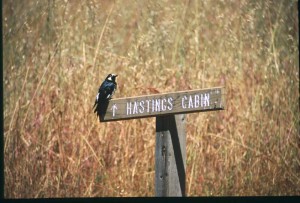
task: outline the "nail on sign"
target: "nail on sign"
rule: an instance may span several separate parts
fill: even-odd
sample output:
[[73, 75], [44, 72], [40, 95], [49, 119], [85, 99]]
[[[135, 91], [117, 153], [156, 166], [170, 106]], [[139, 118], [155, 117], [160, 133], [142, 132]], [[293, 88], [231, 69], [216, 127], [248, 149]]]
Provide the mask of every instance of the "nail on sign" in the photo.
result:
[[149, 117], [162, 115], [167, 114], [171, 114], [188, 113], [205, 111], [222, 110], [225, 108], [225, 95], [224, 88], [220, 87], [205, 89], [175, 92], [171, 93], [167, 93], [134, 97], [115, 99], [110, 100], [106, 109], [100, 116], [100, 121], [104, 122], [107, 121], [131, 119]]

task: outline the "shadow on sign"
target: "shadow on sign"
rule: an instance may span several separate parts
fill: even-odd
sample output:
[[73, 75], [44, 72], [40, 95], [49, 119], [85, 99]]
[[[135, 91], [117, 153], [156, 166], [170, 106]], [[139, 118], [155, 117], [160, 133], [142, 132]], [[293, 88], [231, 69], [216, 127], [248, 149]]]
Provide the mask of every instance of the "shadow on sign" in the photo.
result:
[[[179, 139], [178, 131], [176, 127], [171, 127], [170, 130], [171, 138], [174, 151], [174, 155], [176, 163], [179, 179], [181, 191], [181, 193], [184, 197], [185, 195], [185, 179], [186, 173], [185, 175], [185, 170], [182, 152]], [[171, 126], [177, 126], [176, 124], [175, 115], [171, 116]]]

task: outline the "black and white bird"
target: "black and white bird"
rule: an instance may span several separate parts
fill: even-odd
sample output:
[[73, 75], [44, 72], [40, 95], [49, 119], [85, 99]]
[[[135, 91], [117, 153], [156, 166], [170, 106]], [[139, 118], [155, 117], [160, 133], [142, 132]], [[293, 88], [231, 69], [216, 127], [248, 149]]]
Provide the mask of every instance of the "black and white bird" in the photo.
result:
[[119, 75], [113, 74], [109, 74], [103, 82], [100, 87], [98, 91], [98, 93], [96, 97], [95, 103], [93, 107], [94, 109], [95, 107], [94, 113], [99, 112], [100, 108], [100, 105], [106, 103], [111, 99], [114, 93], [117, 88], [116, 77]]

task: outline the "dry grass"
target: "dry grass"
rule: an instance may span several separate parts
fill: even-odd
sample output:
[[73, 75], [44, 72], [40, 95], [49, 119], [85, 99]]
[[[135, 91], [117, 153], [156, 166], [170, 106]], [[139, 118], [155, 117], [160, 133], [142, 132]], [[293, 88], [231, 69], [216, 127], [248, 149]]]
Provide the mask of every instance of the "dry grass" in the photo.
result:
[[5, 198], [61, 197], [128, 196], [154, 196], [154, 174], [155, 122], [153, 118], [103, 123], [99, 123], [91, 109], [98, 86], [109, 72], [114, 72], [120, 75], [118, 79], [119, 87], [115, 97], [137, 96], [150, 93], [153, 88], [163, 92], [219, 86], [224, 85], [226, 89], [227, 110], [220, 112], [194, 113], [187, 116], [187, 196], [252, 195], [300, 195], [299, 62], [299, 35], [297, 1], [291, 1], [181, 1], [177, 0], [163, 1], [34, 1], [11, 1], [3, 1], [4, 112]]

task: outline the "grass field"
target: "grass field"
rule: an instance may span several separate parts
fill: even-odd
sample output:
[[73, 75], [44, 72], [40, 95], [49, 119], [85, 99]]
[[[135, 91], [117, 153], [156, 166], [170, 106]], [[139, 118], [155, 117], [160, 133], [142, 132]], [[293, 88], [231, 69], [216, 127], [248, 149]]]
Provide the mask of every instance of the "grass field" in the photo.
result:
[[4, 130], [4, 198], [131, 196], [154, 196], [155, 152], [155, 119], [151, 118], [105, 123], [99, 123], [92, 109], [98, 88], [108, 73], [117, 73], [119, 88], [114, 98], [148, 94], [223, 86], [226, 90], [226, 111], [187, 114], [187, 151], [186, 186], [187, 196], [300, 195], [300, 123], [299, 100], [299, 33], [297, 0], [266, 1], [225, 0], [197, 1], [186, 0], [140, 1], [119, 0], [111, 1], [69, 1], [7, 0], [2, 2], [3, 16]]

